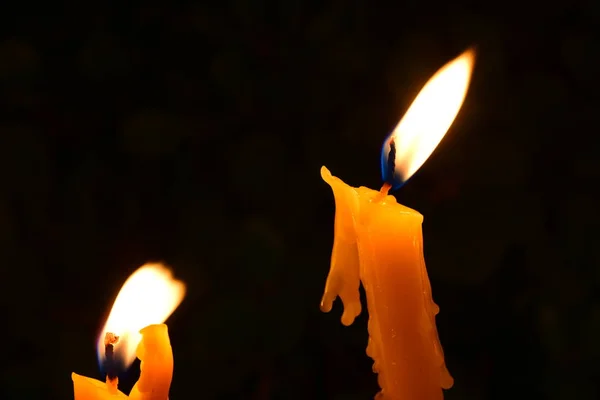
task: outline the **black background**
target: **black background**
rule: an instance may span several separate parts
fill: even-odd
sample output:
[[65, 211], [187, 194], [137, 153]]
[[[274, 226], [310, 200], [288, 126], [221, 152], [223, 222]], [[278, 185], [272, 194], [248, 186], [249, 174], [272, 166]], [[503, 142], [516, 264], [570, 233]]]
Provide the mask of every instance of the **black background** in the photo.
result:
[[[163, 260], [189, 285], [185, 301], [168, 322], [176, 363], [171, 399], [372, 399], [378, 388], [365, 350], [367, 337], [365, 314], [348, 329], [339, 324], [339, 302], [330, 314], [322, 314], [318, 307], [328, 268], [333, 235], [334, 204], [331, 191], [319, 177], [321, 164], [352, 185], [380, 188], [379, 153], [381, 143], [423, 85], [439, 67], [474, 44], [479, 54], [468, 98], [449, 133], [425, 165], [396, 195], [399, 201], [424, 213], [425, 254], [435, 299], [442, 309], [437, 321], [449, 368], [456, 381], [446, 399], [598, 399], [600, 304], [594, 296], [600, 282], [599, 263], [598, 159], [600, 2], [489, 2], [481, 6], [460, 2], [272, 1], [239, 1], [147, 2], [142, 5], [71, 2], [67, 4], [3, 3], [0, 15], [0, 228], [2, 331], [1, 397], [8, 399], [72, 399], [71, 371], [99, 378], [94, 342], [116, 294], [127, 276], [147, 260]], [[138, 375], [135, 365], [121, 386], [127, 392]]]

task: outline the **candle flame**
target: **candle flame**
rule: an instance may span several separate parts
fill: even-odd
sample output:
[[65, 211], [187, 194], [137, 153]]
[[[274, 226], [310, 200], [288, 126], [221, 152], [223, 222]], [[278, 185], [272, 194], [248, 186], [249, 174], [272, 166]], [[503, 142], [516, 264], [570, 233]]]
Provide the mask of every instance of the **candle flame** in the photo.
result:
[[105, 348], [107, 335], [119, 337], [118, 341], [114, 345], [114, 350], [120, 361], [127, 367], [132, 364], [136, 356], [136, 349], [142, 337], [139, 331], [149, 325], [162, 323], [172, 314], [182, 301], [185, 295], [185, 284], [174, 279], [170, 270], [162, 264], [145, 264], [133, 273], [123, 285], [114, 303], [108, 318], [98, 338], [97, 348], [99, 360], [102, 366], [105, 359]]
[[471, 48], [445, 65], [434, 74], [421, 90], [394, 130], [385, 141], [382, 150], [381, 163], [383, 180], [391, 184], [393, 189], [401, 187], [423, 164], [429, 157], [443, 138], [455, 119], [465, 99], [469, 85], [475, 60], [475, 52]]

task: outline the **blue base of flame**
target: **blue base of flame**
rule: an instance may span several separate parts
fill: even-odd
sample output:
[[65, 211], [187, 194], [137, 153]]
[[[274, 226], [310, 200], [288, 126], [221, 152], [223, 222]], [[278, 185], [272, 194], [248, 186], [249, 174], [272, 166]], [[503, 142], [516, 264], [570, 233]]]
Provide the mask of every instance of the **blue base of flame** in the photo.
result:
[[106, 376], [110, 371], [114, 375], [119, 375], [126, 371], [127, 367], [123, 361], [123, 360], [117, 358], [113, 360], [110, 364], [105, 360], [99, 362], [99, 368], [102, 376]]
[[106, 374], [110, 372], [116, 375], [120, 375], [129, 368], [125, 363], [123, 358], [119, 356], [117, 352], [111, 361], [107, 360], [103, 355], [98, 354], [98, 365], [102, 376], [108, 375]]
[[396, 166], [396, 150], [391, 133], [385, 140], [382, 146], [381, 153], [381, 172], [383, 181], [391, 185], [391, 190], [396, 190], [400, 188], [408, 181]]

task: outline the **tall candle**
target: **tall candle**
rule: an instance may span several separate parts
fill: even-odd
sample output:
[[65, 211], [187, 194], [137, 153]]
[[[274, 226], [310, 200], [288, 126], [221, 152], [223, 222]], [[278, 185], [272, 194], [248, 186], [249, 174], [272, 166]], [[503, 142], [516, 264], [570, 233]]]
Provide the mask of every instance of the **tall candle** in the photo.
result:
[[423, 258], [422, 214], [398, 203], [387, 191], [403, 185], [427, 159], [441, 140], [457, 115], [466, 95], [474, 62], [474, 51], [467, 51], [443, 67], [428, 81], [394, 131], [385, 141], [382, 153], [382, 174], [385, 182], [380, 192], [364, 187], [351, 187], [322, 167], [321, 176], [332, 189], [336, 205], [334, 241], [330, 269], [321, 303], [322, 311], [331, 311], [333, 301], [339, 296], [344, 304], [342, 323], [349, 326], [361, 311], [359, 288], [361, 281], [365, 289], [369, 316], [367, 353], [374, 361], [373, 370], [377, 373], [381, 392], [376, 396], [376, 400], [443, 400], [443, 389], [451, 388], [453, 380], [447, 369], [435, 322], [439, 309], [432, 299], [431, 287]]
[[[127, 398], [138, 400], [167, 400], [173, 372], [173, 356], [167, 326], [162, 324], [180, 304], [185, 294], [185, 285], [173, 278], [170, 270], [160, 264], [146, 264], [133, 273], [123, 286], [114, 303], [110, 314], [98, 340], [98, 358], [107, 368], [106, 382], [72, 373], [75, 400], [103, 400]], [[118, 390], [118, 378], [114, 367], [127, 367], [134, 361], [136, 356], [141, 360], [141, 369], [140, 378], [132, 390], [129, 397]]]

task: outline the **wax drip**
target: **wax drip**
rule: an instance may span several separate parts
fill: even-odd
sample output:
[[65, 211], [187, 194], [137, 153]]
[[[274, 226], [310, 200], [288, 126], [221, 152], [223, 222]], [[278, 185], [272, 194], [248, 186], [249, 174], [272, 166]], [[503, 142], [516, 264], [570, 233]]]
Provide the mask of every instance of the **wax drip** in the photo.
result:
[[356, 200], [357, 195], [354, 189], [347, 186], [338, 178], [332, 175], [324, 166], [321, 170], [321, 176], [332, 188], [337, 206], [336, 207], [335, 227], [336, 231], [334, 238], [330, 269], [320, 307], [322, 311], [329, 312], [335, 299], [339, 296], [342, 301], [344, 310], [341, 319], [342, 325], [349, 326], [361, 312], [361, 307], [359, 291], [360, 282], [359, 273], [359, 259], [357, 245], [354, 232], [353, 219], [351, 215], [340, 216], [339, 213], [351, 212], [351, 207], [347, 206]]
[[[423, 295], [424, 295], [425, 309], [429, 311], [424, 316], [424, 332], [426, 332], [433, 347], [434, 355], [436, 361], [440, 369], [440, 386], [444, 389], [448, 389], [453, 386], [454, 380], [450, 374], [445, 363], [444, 355], [436, 325], [435, 319], [440, 310], [439, 306], [434, 302], [432, 295], [432, 291], [430, 282], [425, 264], [425, 260], [421, 256], [421, 270], [422, 272], [421, 279], [424, 288]], [[422, 244], [422, 240], [419, 240], [419, 252], [423, 254]]]
[[377, 345], [377, 341], [373, 340], [373, 336], [377, 334], [380, 330], [377, 321], [373, 316], [374, 314], [369, 310], [368, 332], [369, 334], [368, 344], [366, 349], [366, 353], [373, 361], [372, 370], [377, 376], [378, 385], [381, 389], [379, 393], [375, 396], [375, 400], [385, 400], [384, 391], [385, 385], [384, 383], [386, 378], [385, 373], [385, 369], [381, 368], [381, 349]]

